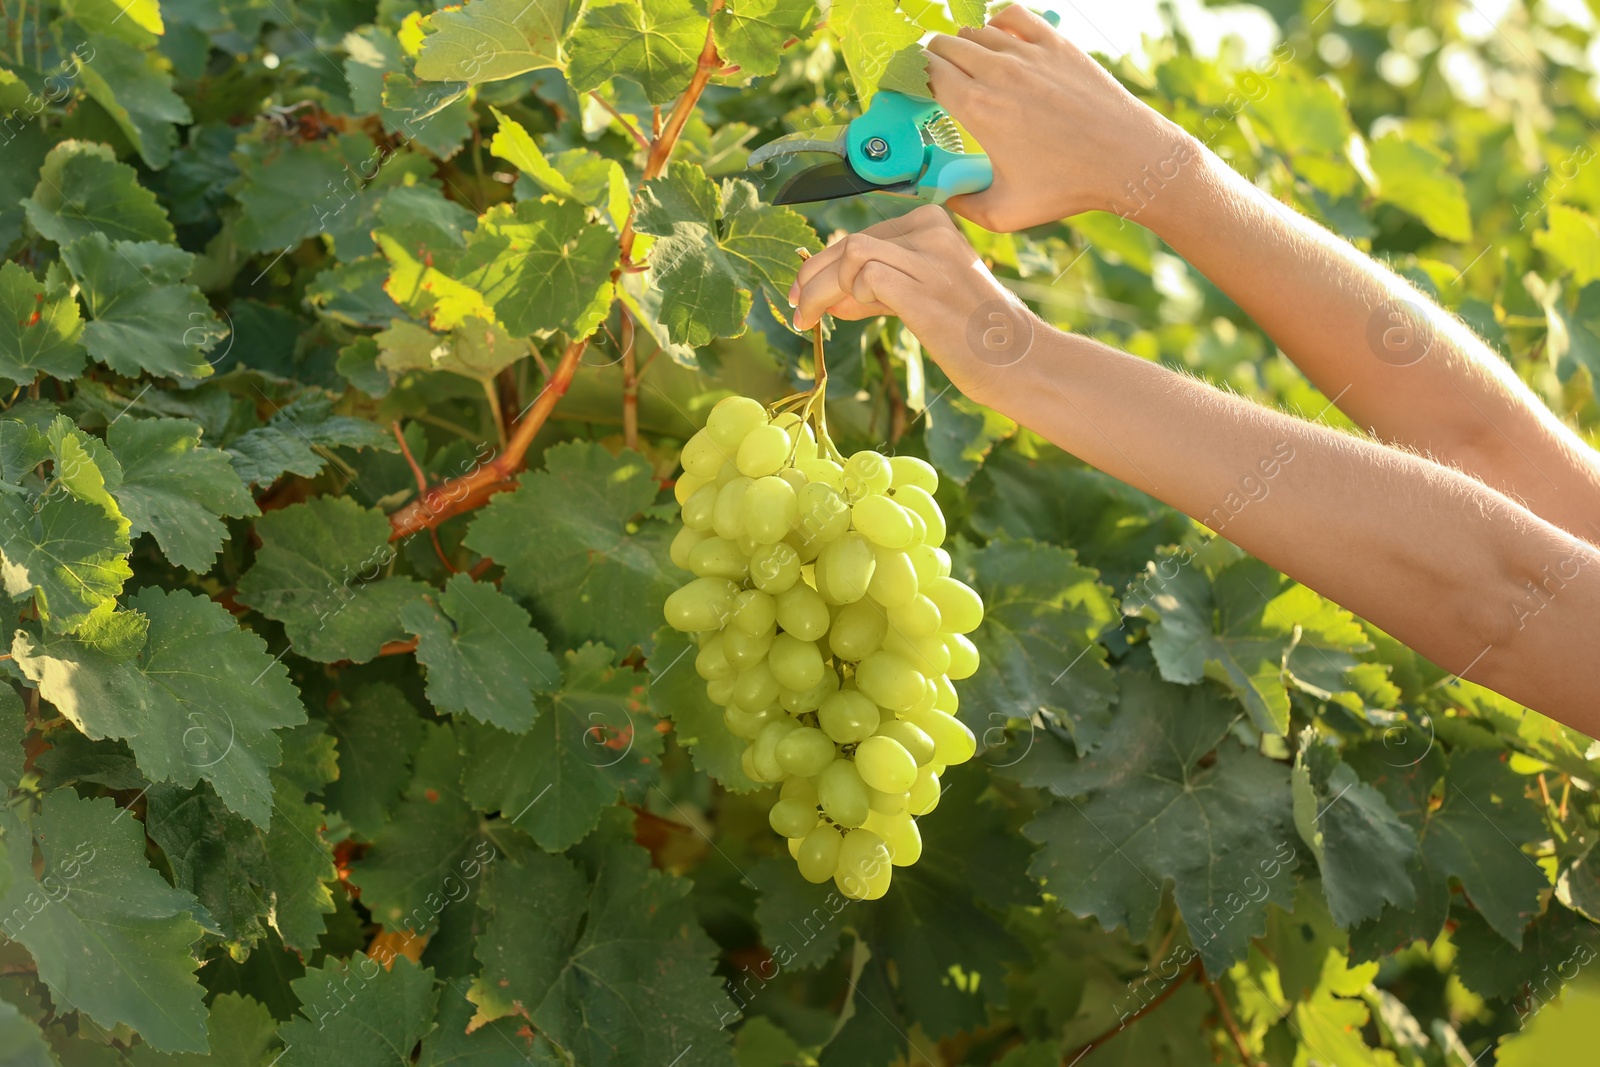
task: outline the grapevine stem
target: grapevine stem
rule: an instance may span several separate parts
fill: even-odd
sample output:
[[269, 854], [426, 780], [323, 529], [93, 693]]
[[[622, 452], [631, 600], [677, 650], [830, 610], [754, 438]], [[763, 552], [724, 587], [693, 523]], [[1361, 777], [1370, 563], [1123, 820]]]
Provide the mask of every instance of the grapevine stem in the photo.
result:
[[1198, 972], [1201, 964], [1198, 958], [1183, 969], [1167, 988], [1145, 1005], [1112, 1028], [1089, 1041], [1066, 1052], [1061, 1059], [1061, 1067], [1067, 1067], [1078, 1062], [1086, 1053], [1113, 1038], [1130, 1024], [1139, 1020], [1156, 1009], [1172, 996]]
[[1257, 1067], [1257, 1062], [1250, 1054], [1245, 1044], [1243, 1036], [1220, 988], [1215, 982], [1206, 981], [1205, 984], [1218, 1007], [1224, 1025], [1238, 1053], [1241, 1063], [1247, 1067]]
[[638, 450], [638, 438], [639, 370], [635, 361], [633, 321], [626, 307], [620, 304], [620, 328], [622, 336], [623, 396], [623, 428], [624, 444], [626, 448]]
[[637, 143], [641, 148], [648, 150], [652, 147], [650, 142], [643, 133], [598, 92], [592, 90], [587, 94], [595, 100], [621, 124], [624, 129]]

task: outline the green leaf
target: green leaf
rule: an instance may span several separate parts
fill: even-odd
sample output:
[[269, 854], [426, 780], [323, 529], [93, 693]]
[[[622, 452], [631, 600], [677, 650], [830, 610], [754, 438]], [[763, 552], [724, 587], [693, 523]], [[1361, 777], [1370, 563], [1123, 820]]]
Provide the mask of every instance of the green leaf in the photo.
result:
[[[828, 22], [839, 39], [846, 65], [854, 85], [854, 94], [864, 109], [870, 105], [871, 99], [885, 79], [898, 83], [884, 88], [915, 88], [898, 84], [902, 79], [893, 76], [904, 73], [905, 58], [897, 58], [909, 50], [926, 68], [917, 43], [923, 31], [899, 10], [894, 0], [835, 0]], [[920, 95], [928, 95], [925, 88]]]
[[313, 478], [328, 461], [315, 450], [342, 447], [398, 452], [398, 443], [385, 428], [366, 419], [332, 414], [332, 400], [313, 389], [276, 411], [266, 425], [252, 429], [230, 441], [225, 448], [241, 478], [248, 484], [270, 485], [286, 472]]
[[924, 440], [930, 461], [938, 468], [943, 478], [961, 485], [967, 484], [982, 465], [996, 444], [1016, 434], [1018, 425], [1006, 416], [968, 400], [959, 394], [944, 392], [930, 402], [925, 418]]
[[51, 458], [51, 447], [49, 441], [38, 430], [16, 419], [0, 419], [0, 481], [14, 485], [19, 483], [46, 459]]
[[[194, 916], [195, 898], [168, 885], [146, 861], [144, 835], [138, 822], [107, 798], [81, 799], [68, 789], [46, 792], [33, 826], [25, 827], [11, 809], [0, 810], [11, 873], [11, 888], [0, 901], [8, 936], [26, 946], [60, 1010], [82, 1012], [106, 1029], [126, 1024], [158, 1050], [205, 1052], [207, 1045], [202, 990], [194, 974], [199, 962], [189, 950], [203, 931]], [[36, 842], [45, 862], [41, 874], [34, 875], [31, 842]]]
[[1292, 158], [1309, 152], [1334, 157], [1344, 152], [1353, 128], [1343, 100], [1330, 84], [1299, 69], [1289, 68], [1273, 81], [1270, 90], [1249, 102], [1249, 113], [1267, 126], [1278, 148]]
[[597, 0], [586, 5], [570, 37], [567, 77], [576, 93], [594, 91], [614, 77], [624, 77], [639, 84], [652, 104], [666, 104], [682, 93], [693, 75], [707, 36], [707, 20], [689, 0]]
[[411, 780], [411, 760], [423, 739], [424, 723], [402, 691], [387, 683], [369, 683], [356, 688], [347, 701], [337, 702], [326, 711], [329, 728], [338, 743], [338, 777], [322, 791], [329, 808], [341, 814], [359, 834], [371, 840], [382, 830], [391, 810]]
[[285, 632], [298, 654], [322, 662], [365, 662], [376, 657], [385, 642], [405, 638], [399, 619], [400, 610], [420, 596], [425, 588], [410, 577], [379, 577], [397, 554], [388, 543], [392, 528], [382, 511], [364, 508], [347, 497], [323, 497], [264, 514], [255, 527], [262, 543], [252, 567], [239, 579], [236, 599], [284, 625]]
[[748, 778], [742, 769], [741, 758], [746, 742], [729, 732], [723, 720], [723, 709], [709, 700], [703, 681], [693, 668], [697, 646], [688, 636], [663, 625], [654, 635], [649, 663], [651, 674], [649, 688], [650, 707], [658, 717], [673, 720], [677, 742], [688, 749], [695, 766], [732, 793], [749, 793], [765, 787]]
[[614, 820], [589, 848], [587, 872], [571, 858], [520, 848], [490, 871], [481, 902], [486, 922], [476, 950], [484, 968], [469, 994], [484, 1021], [521, 1014], [536, 1031], [565, 1052], [564, 1060], [590, 1067], [631, 1067], [636, 1064], [668, 1064], [688, 1049], [697, 1066], [733, 1067], [727, 1034], [718, 1021], [729, 1003], [712, 971], [713, 945], [701, 930], [687, 896], [692, 883], [652, 868], [648, 854], [629, 840], [630, 819]]
[[511, 163], [542, 189], [564, 200], [575, 200], [603, 212], [620, 232], [631, 208], [632, 194], [622, 169], [617, 162], [584, 148], [575, 148], [562, 151], [547, 159], [533, 138], [523, 126], [496, 109], [490, 108], [499, 125], [490, 145], [491, 152]]
[[203, 355], [228, 333], [198, 289], [184, 283], [195, 257], [172, 246], [150, 242], [108, 241], [103, 234], [91, 234], [62, 249], [62, 257], [80, 288], [90, 318], [83, 331], [83, 342], [90, 356], [130, 378], [142, 373], [191, 380], [209, 376], [215, 370]]
[[57, 415], [47, 428], [46, 436], [50, 444], [53, 463], [52, 471], [56, 484], [78, 500], [96, 507], [118, 524], [119, 531], [126, 534], [130, 526], [109, 490], [121, 484], [123, 474], [119, 463], [104, 443], [81, 430], [65, 415]]
[[47, 628], [59, 633], [75, 629], [95, 610], [118, 596], [131, 573], [126, 557], [130, 550], [125, 521], [111, 516], [101, 507], [61, 494], [51, 494], [41, 501], [36, 511], [13, 495], [0, 495], [0, 573], [7, 592], [15, 599], [33, 590]]
[[1472, 222], [1463, 182], [1448, 170], [1449, 157], [1435, 148], [1398, 133], [1390, 133], [1372, 142], [1370, 150], [1371, 166], [1379, 181], [1378, 198], [1419, 218], [1438, 236], [1451, 241], [1464, 242], [1472, 240]]
[[265, 132], [242, 142], [232, 156], [240, 172], [232, 193], [242, 211], [232, 231], [241, 249], [251, 252], [279, 252], [327, 230], [345, 210], [352, 193], [363, 191], [366, 184], [362, 165], [374, 155], [371, 143], [363, 134], [344, 134], [317, 140], [280, 140]]
[[644, 184], [634, 225], [638, 231], [659, 237], [650, 251], [650, 283], [663, 291], [661, 318], [674, 342], [700, 346], [718, 337], [736, 337], [745, 332], [753, 291], [760, 288], [779, 323], [787, 320], [782, 310], [801, 261], [795, 248], [819, 249], [815, 233], [803, 217], [788, 208], [763, 205], [754, 186], [741, 179], [727, 179], [719, 192], [699, 166], [682, 162], [671, 165], [668, 175]]
[[381, 351], [376, 362], [395, 380], [409, 371], [446, 371], [484, 382], [491, 381], [498, 372], [528, 355], [529, 345], [513, 337], [499, 326], [470, 316], [448, 334], [443, 335], [402, 319], [375, 336]]
[[1600, 224], [1588, 214], [1563, 204], [1554, 204], [1549, 207], [1546, 229], [1533, 234], [1533, 244], [1571, 274], [1573, 287], [1581, 288], [1600, 278]]
[[1310, 728], [1303, 732], [1293, 771], [1294, 816], [1298, 832], [1315, 856], [1322, 873], [1322, 883], [1333, 919], [1343, 929], [1379, 915], [1386, 904], [1409, 908], [1416, 900], [1409, 869], [1419, 853], [1416, 835], [1398, 817], [1380, 792], [1368, 783], [1362, 782], [1328, 742], [1317, 739]]
[[361, 889], [361, 898], [376, 920], [390, 930], [423, 937], [434, 930], [444, 909], [481, 875], [483, 867], [498, 860], [496, 850], [482, 834], [479, 817], [470, 809], [462, 791], [463, 760], [458, 749], [457, 735], [448, 724], [425, 724], [425, 737], [417, 753], [413, 773], [405, 797], [394, 810], [392, 820], [374, 836], [372, 846], [351, 869], [350, 881]]
[[438, 994], [432, 971], [397, 955], [389, 965], [357, 952], [348, 961], [330, 958], [290, 984], [300, 1002], [300, 1013], [279, 1030], [285, 1048], [277, 1062], [283, 1067], [410, 1067], [412, 1050], [433, 1027]]
[[50, 1050], [37, 1025], [19, 1011], [17, 1007], [6, 1001], [0, 1000], [0, 1062], [4, 1062], [9, 1067], [59, 1067], [59, 1062]]
[[173, 242], [176, 233], [153, 193], [139, 184], [133, 167], [117, 162], [109, 145], [67, 139], [54, 146], [47, 157], [32, 196], [23, 202], [29, 222], [46, 238], [64, 246], [95, 233], [109, 240]]
[[734, 0], [716, 12], [712, 19], [713, 36], [719, 52], [725, 61], [739, 66], [743, 75], [767, 76], [777, 72], [785, 44], [791, 40], [808, 38], [820, 15], [815, 0]]
[[1530, 1019], [1525, 1027], [1501, 1038], [1495, 1057], [1497, 1067], [1544, 1067], [1559, 1063], [1580, 1063], [1593, 1054], [1595, 1043], [1594, 1020], [1600, 1012], [1600, 988], [1588, 981], [1566, 986], [1559, 1001], [1547, 1004], [1541, 999], [1537, 1014]]
[[[185, 100], [172, 90], [173, 79], [158, 52], [108, 36], [92, 33], [85, 42], [93, 48], [93, 61], [79, 64], [77, 72], [86, 95], [101, 105], [131, 142], [147, 166], [157, 170], [168, 167], [177, 138], [175, 124], [188, 125], [194, 118]], [[68, 39], [78, 37], [77, 27], [69, 24], [65, 28]]]
[[[588, 223], [585, 206], [575, 202], [556, 203], [539, 200], [497, 205], [483, 215], [453, 275], [477, 293], [494, 309], [494, 315], [514, 335], [547, 334], [558, 329], [573, 337], [587, 336], [603, 320], [615, 295], [610, 273], [617, 266], [619, 251], [615, 236], [608, 229]], [[440, 329], [458, 325], [456, 316], [434, 314], [433, 324]]]
[[818, 884], [809, 883], [800, 874], [792, 858], [766, 857], [749, 869], [747, 880], [761, 892], [752, 915], [761, 933], [762, 940], [781, 969], [812, 969], [827, 963], [838, 954], [842, 935], [859, 916], [851, 907], [855, 902], [843, 896], [831, 880]]
[[433, 31], [423, 39], [416, 66], [417, 76], [423, 80], [464, 82], [471, 85], [510, 78], [537, 69], [562, 67], [565, 60], [561, 45], [566, 32], [570, 5], [564, 0], [470, 0], [464, 6], [437, 11], [423, 22]]
[[984, 25], [987, 19], [988, 0], [951, 0], [950, 5], [951, 12], [959, 26], [972, 27], [979, 27]]
[[1551, 903], [1543, 915], [1526, 929], [1520, 949], [1514, 948], [1475, 911], [1459, 909], [1451, 941], [1457, 950], [1454, 967], [1464, 985], [1479, 995], [1513, 1001], [1528, 991], [1534, 999], [1545, 997], [1558, 985], [1570, 977], [1561, 972], [1578, 969], [1595, 958], [1600, 947], [1600, 926], [1566, 908]]
[[492, 727], [463, 722], [460, 728], [467, 771], [465, 792], [475, 808], [497, 812], [547, 850], [560, 851], [583, 839], [598, 824], [604, 811], [619, 795], [638, 803], [657, 779], [662, 738], [653, 728], [655, 720], [643, 710], [644, 680], [632, 670], [612, 666], [612, 651], [601, 645], [587, 644], [566, 654], [562, 686], [526, 733], [514, 736]]
[[209, 570], [227, 534], [222, 518], [260, 515], [260, 511], [223, 450], [200, 446], [201, 427], [184, 419], [118, 419], [107, 430], [107, 444], [122, 466], [122, 484], [112, 492], [132, 524], [130, 537], [149, 531], [170, 561], [197, 572]]
[[16, 263], [6, 262], [0, 269], [0, 377], [15, 385], [30, 384], [40, 374], [70, 381], [83, 371], [87, 355], [81, 340], [83, 329], [77, 301], [67, 292], [51, 292], [27, 270]]
[[[0, 684], [0, 793], [14, 789], [21, 781], [25, 772], [26, 756], [23, 745], [29, 729], [24, 707], [14, 688], [8, 684]], [[0, 883], [0, 892], [5, 887]]]
[[1289, 815], [1289, 769], [1241, 747], [1229, 734], [1237, 711], [1209, 687], [1186, 688], [1157, 681], [1144, 674], [1125, 671], [1120, 676], [1121, 700], [1103, 743], [1088, 756], [1039, 763], [1041, 774], [1032, 772], [1033, 753], [1017, 766], [1017, 776], [1028, 784], [1046, 787], [1062, 799], [1029, 823], [1024, 832], [1043, 846], [1031, 869], [1074, 915], [1096, 917], [1105, 929], [1124, 924], [1134, 939], [1143, 939], [1162, 900], [1164, 882], [1169, 878], [1190, 938], [1213, 976], [1244, 956], [1251, 937], [1261, 934], [1269, 902], [1288, 907], [1293, 895], [1292, 870], [1297, 858]]
[[514, 733], [526, 731], [538, 713], [533, 694], [557, 689], [559, 670], [543, 635], [532, 627], [529, 614], [491, 584], [477, 582], [465, 575], [455, 575], [436, 600], [431, 596], [409, 603], [401, 612], [402, 625], [419, 638], [415, 656], [426, 669], [429, 699], [438, 711], [456, 715], [465, 713]]
[[515, 1016], [479, 1025], [471, 1029], [475, 1007], [455, 983], [450, 981], [449, 988], [441, 990], [438, 1027], [424, 1039], [417, 1067], [564, 1067], [562, 1060], [545, 1038]]
[[[621, 649], [649, 645], [651, 634], [659, 627], [664, 600], [679, 583], [666, 570], [666, 527], [653, 520], [635, 521], [654, 501], [659, 489], [650, 463], [636, 452], [624, 451], [615, 458], [593, 442], [571, 441], [554, 445], [545, 452], [546, 470], [522, 475], [517, 491], [496, 495], [470, 526], [464, 543], [475, 552], [495, 559], [505, 569], [504, 590], [532, 602], [534, 624], [560, 646], [572, 647], [590, 639]], [[526, 535], [536, 525], [541, 532], [537, 541]]]
[[967, 550], [964, 541], [955, 553], [958, 576], [978, 591], [985, 604], [984, 622], [971, 636], [981, 656], [978, 672], [960, 686], [964, 720], [987, 748], [1011, 718], [1031, 718], [1036, 712], [1048, 712], [1068, 727], [1081, 752], [1095, 746], [1104, 733], [1116, 695], [1116, 680], [1098, 636], [1114, 628], [1120, 613], [1110, 590], [1097, 582], [1098, 573], [1079, 565], [1071, 550], [1033, 543], [996, 540], [980, 550]]
[[270, 814], [272, 792], [267, 770], [281, 762], [281, 744], [276, 729], [305, 722], [305, 713], [285, 668], [266, 654], [264, 641], [240, 627], [224, 607], [192, 593], [148, 587], [128, 599], [127, 607], [148, 617], [150, 629], [142, 650], [135, 658], [117, 661], [78, 637], [38, 636], [19, 630], [11, 646], [18, 665], [46, 699], [90, 738], [125, 738], [149, 779], [191, 786], [204, 777], [230, 809], [265, 827]]
[[210, 1007], [207, 1028], [211, 1050], [208, 1054], [188, 1053], [165, 1054], [156, 1052], [147, 1046], [136, 1047], [127, 1054], [133, 1067], [270, 1067], [280, 1044], [275, 1032], [276, 1022], [267, 1008], [256, 1000], [239, 994], [225, 993], [214, 998]]
[[1322, 696], [1354, 689], [1359, 679], [1347, 676], [1360, 664], [1356, 654], [1371, 649], [1364, 632], [1351, 614], [1254, 559], [1243, 559], [1224, 568], [1212, 582], [1190, 553], [1170, 553], [1148, 566], [1137, 613], [1152, 621], [1150, 639], [1163, 679], [1192, 685], [1207, 676], [1225, 684], [1243, 703], [1256, 730], [1281, 736], [1289, 725], [1289, 685]]

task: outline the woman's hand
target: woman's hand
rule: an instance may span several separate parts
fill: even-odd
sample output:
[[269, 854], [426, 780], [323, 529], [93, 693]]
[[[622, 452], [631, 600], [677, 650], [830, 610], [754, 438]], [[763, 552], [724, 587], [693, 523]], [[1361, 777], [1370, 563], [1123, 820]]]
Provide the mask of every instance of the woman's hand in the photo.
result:
[[789, 294], [796, 329], [810, 329], [826, 312], [850, 320], [886, 315], [899, 316], [962, 393], [989, 406], [997, 406], [997, 388], [1010, 368], [1027, 355], [1036, 331], [1044, 329], [1029, 310], [995, 279], [943, 209], [929, 205], [845, 237], [805, 261]]
[[996, 14], [986, 27], [963, 29], [958, 37], [938, 36], [928, 45], [930, 86], [937, 100], [970, 132], [993, 162], [995, 178], [987, 191], [950, 198], [949, 208], [991, 231], [1008, 233], [1094, 209], [1110, 211], [1138, 201], [1128, 187], [1176, 152], [1201, 150], [1183, 130], [1129, 93], [1107, 70], [1028, 9], [1016, 4]]

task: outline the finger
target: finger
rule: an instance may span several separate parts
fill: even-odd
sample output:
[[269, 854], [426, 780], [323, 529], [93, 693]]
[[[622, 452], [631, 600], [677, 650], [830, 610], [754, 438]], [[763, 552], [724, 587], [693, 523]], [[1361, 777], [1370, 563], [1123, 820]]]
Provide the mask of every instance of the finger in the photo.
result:
[[909, 242], [915, 234], [930, 228], [950, 225], [949, 217], [944, 210], [934, 204], [924, 204], [905, 214], [872, 225], [859, 232], [871, 237], [903, 243]]
[[1046, 20], [1020, 4], [1012, 4], [989, 18], [989, 25], [1000, 29], [1024, 41], [1037, 42], [1058, 35], [1056, 30]]
[[796, 328], [809, 328], [827, 312], [852, 297], [860, 304], [872, 303], [861, 299], [856, 287], [868, 263], [880, 262], [892, 265], [909, 277], [919, 276], [924, 257], [919, 253], [896, 242], [859, 233], [850, 235], [833, 247], [839, 250], [836, 257], [802, 286], [795, 318]]
[[870, 304], [864, 305], [855, 299], [853, 295], [842, 289], [839, 283], [839, 265], [835, 263], [827, 266], [802, 286], [792, 324], [796, 330], [808, 330], [826, 313], [831, 311], [838, 318], [851, 319], [894, 314], [891, 309]]
[[952, 110], [959, 106], [964, 106], [970, 96], [974, 83], [972, 78], [956, 65], [938, 54], [929, 52], [927, 56], [929, 86], [935, 100]]
[[982, 44], [965, 38], [945, 35], [935, 35], [926, 46], [927, 51], [947, 61], [971, 78], [978, 78], [986, 71], [992, 68], [993, 52]]
[[992, 26], [982, 27], [962, 27], [959, 32], [961, 37], [974, 42], [994, 52], [1013, 53], [1019, 51], [1023, 42], [1021, 38], [998, 27]]
[[800, 266], [796, 279], [789, 291], [788, 300], [791, 307], [797, 307], [800, 293], [809, 284], [822, 273], [834, 267], [841, 250], [839, 241], [835, 241], [821, 251], [810, 256]]

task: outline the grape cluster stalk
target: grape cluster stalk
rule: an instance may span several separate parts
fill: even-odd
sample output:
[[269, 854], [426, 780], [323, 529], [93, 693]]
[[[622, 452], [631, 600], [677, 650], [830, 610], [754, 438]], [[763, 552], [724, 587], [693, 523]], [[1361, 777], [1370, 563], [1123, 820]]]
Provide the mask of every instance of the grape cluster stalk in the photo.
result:
[[850, 899], [879, 899], [890, 886], [893, 867], [913, 865], [923, 850], [916, 818], [934, 810], [941, 795], [940, 774], [975, 755], [977, 739], [958, 717], [955, 681], [978, 670], [979, 653], [968, 637], [984, 617], [978, 593], [952, 577], [934, 467], [919, 458], [862, 451], [843, 457], [827, 434], [824, 405], [826, 373], [818, 330], [816, 387], [767, 407], [743, 395], [723, 399], [684, 448], [675, 492], [683, 522], [669, 550], [674, 564], [696, 576], [667, 598], [666, 622], [698, 640], [695, 667], [731, 733], [746, 741], [742, 769], [755, 782], [782, 784], [768, 817], [808, 882], [832, 881]]

